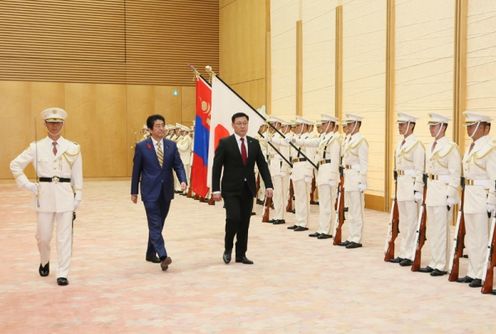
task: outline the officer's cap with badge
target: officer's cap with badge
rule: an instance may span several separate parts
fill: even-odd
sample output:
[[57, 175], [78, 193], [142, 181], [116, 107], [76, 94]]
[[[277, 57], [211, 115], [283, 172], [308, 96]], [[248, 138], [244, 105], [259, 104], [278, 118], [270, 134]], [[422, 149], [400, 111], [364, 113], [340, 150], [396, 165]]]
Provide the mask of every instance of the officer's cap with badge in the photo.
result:
[[401, 124], [404, 123], [416, 123], [417, 119], [418, 118], [414, 116], [403, 112], [399, 112], [398, 114], [397, 112], [397, 123]]
[[347, 125], [352, 123], [359, 122], [361, 123], [363, 118], [363, 117], [356, 114], [353, 114], [349, 113], [345, 115], [345, 118], [343, 123]]
[[64, 109], [57, 107], [52, 107], [44, 109], [41, 113], [42, 118], [45, 122], [54, 123], [63, 123], [67, 117], [67, 113]]
[[281, 125], [283, 121], [282, 119], [275, 116], [271, 116], [266, 119], [266, 121], [269, 123], [281, 123]]
[[323, 123], [324, 123], [330, 122], [337, 123], [337, 118], [331, 115], [327, 114], [321, 114], [321, 119], [319, 120]]
[[431, 125], [444, 124], [448, 124], [451, 120], [449, 117], [436, 113], [429, 113], [429, 119], [428, 124]]
[[488, 123], [490, 124], [492, 119], [488, 116], [483, 114], [472, 111], [466, 111], [463, 113], [465, 117], [465, 125], [468, 126], [478, 123]]
[[313, 122], [301, 117], [297, 117], [295, 121], [297, 125], [302, 124], [310, 125], [314, 125], [314, 123]]

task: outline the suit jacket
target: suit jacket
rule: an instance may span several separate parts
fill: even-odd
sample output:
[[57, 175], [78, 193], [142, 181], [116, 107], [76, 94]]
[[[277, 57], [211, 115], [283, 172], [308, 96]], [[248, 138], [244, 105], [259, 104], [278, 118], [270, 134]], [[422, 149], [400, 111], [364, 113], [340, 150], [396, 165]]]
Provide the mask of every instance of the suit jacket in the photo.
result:
[[[212, 170], [212, 192], [221, 191], [223, 197], [240, 195], [243, 189], [245, 180], [253, 196], [256, 196], [256, 183], [254, 169], [255, 162], [266, 187], [267, 188], [273, 188], [269, 170], [258, 140], [254, 138], [247, 136], [248, 154], [247, 166], [243, 165], [241, 154], [238, 144], [234, 135], [221, 139], [215, 153]], [[222, 167], [224, 169], [221, 182]]]
[[171, 200], [174, 196], [174, 184], [172, 171], [174, 170], [180, 182], [187, 182], [186, 176], [183, 164], [181, 160], [175, 143], [164, 138], [163, 143], [164, 158], [162, 167], [160, 167], [153, 143], [152, 139], [150, 138], [139, 142], [136, 146], [135, 151], [131, 185], [131, 194], [138, 194], [138, 184], [140, 183], [141, 198], [143, 202], [158, 200], [162, 189], [166, 200]]

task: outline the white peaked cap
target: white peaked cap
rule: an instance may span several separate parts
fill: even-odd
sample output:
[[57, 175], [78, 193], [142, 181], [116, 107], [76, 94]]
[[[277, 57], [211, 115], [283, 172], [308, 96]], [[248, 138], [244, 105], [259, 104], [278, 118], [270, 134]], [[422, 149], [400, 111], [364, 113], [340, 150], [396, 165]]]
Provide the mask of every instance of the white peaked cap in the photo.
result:
[[295, 124], [301, 124], [314, 125], [314, 123], [313, 122], [301, 117], [297, 117], [295, 122], [297, 123]]
[[179, 128], [183, 131], [187, 131], [187, 132], [191, 131], [190, 128], [184, 125], [180, 125]]
[[363, 117], [355, 114], [346, 114], [345, 116], [344, 123], [347, 124], [347, 123], [360, 122], [362, 121]]
[[337, 123], [337, 118], [331, 115], [327, 114], [321, 114], [321, 121], [324, 122], [332, 122]]
[[283, 121], [282, 119], [275, 116], [271, 116], [266, 119], [267, 122], [271, 122], [276, 123], [274, 122], [282, 123]]
[[491, 119], [492, 120], [489, 116], [476, 112], [472, 111], [465, 111], [464, 113], [466, 126], [467, 125], [470, 125], [479, 122], [484, 122], [491, 123]]
[[429, 119], [428, 123], [433, 124], [445, 123], [446, 124], [452, 120], [448, 117], [437, 113], [429, 113]]
[[412, 123], [416, 123], [417, 117], [414, 116], [403, 112], [399, 112], [398, 114], [397, 112], [397, 123], [408, 123], [408, 122]]
[[58, 107], [51, 107], [43, 110], [41, 113], [42, 118], [47, 122], [54, 122], [52, 123], [59, 122], [64, 122], [67, 116], [67, 112], [63, 109]]

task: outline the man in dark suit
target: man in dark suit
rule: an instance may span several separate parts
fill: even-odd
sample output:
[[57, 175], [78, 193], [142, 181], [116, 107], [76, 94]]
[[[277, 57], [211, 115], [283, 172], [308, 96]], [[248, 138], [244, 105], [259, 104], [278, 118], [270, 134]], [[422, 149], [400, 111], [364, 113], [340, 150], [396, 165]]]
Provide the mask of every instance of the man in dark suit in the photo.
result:
[[136, 145], [133, 166], [131, 186], [131, 201], [136, 204], [138, 195], [138, 184], [141, 183], [140, 189], [142, 200], [144, 204], [148, 222], [149, 234], [146, 261], [160, 264], [163, 271], [167, 270], [172, 260], [167, 254], [162, 233], [165, 220], [169, 210], [170, 202], [174, 196], [174, 183], [172, 171], [174, 170], [181, 184], [181, 189], [185, 191], [187, 182], [185, 171], [175, 143], [164, 138], [165, 132], [165, 121], [162, 115], [150, 115], [147, 120], [147, 126], [150, 130], [151, 137], [140, 142]]
[[221, 140], [215, 152], [212, 171], [212, 195], [215, 201], [220, 201], [223, 197], [226, 211], [225, 242], [225, 247], [223, 259], [227, 265], [231, 260], [234, 236], [237, 235], [236, 248], [236, 261], [245, 264], [254, 264], [246, 256], [249, 224], [253, 205], [253, 199], [256, 195], [256, 185], [254, 169], [255, 162], [266, 187], [266, 197], [272, 197], [273, 189], [269, 170], [259, 143], [256, 139], [247, 136], [249, 117], [244, 113], [237, 113], [232, 116], [232, 126], [234, 130], [234, 134]]

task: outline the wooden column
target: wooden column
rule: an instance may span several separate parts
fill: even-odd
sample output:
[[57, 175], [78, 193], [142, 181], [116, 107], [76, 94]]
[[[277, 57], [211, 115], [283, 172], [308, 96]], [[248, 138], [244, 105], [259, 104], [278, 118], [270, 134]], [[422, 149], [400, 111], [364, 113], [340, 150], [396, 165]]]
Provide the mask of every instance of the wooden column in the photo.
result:
[[468, 5], [468, 0], [456, 0], [455, 29], [454, 72], [453, 119], [453, 139], [459, 146], [462, 156], [464, 150], [465, 132], [464, 121], [462, 113], [465, 111], [466, 105], [467, 77], [467, 27]]
[[343, 95], [343, 5], [336, 7], [336, 11], [335, 48], [335, 116], [340, 120], [342, 120], [343, 114], [342, 115]]

